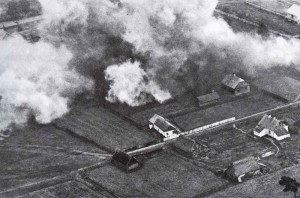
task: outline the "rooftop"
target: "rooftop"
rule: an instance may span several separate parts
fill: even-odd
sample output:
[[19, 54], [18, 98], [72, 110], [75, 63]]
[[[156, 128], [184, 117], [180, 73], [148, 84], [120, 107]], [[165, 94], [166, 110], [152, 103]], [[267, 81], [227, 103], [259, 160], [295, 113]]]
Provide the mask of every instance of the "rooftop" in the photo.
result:
[[300, 19], [300, 6], [295, 4], [294, 4], [289, 8], [287, 9], [287, 13], [295, 16], [299, 19]]
[[260, 131], [266, 128], [272, 131], [278, 135], [278, 136], [285, 135], [289, 132], [285, 130], [282, 124], [282, 121], [279, 120], [274, 117], [272, 117], [269, 115], [264, 115], [263, 117], [258, 124], [256, 128], [256, 130]]
[[222, 81], [222, 84], [227, 86], [233, 89], [235, 89], [238, 85], [239, 83], [244, 82], [245, 82], [242, 78], [238, 77], [234, 74], [230, 74], [226, 75]]
[[218, 93], [217, 92], [213, 92], [211, 93], [197, 97], [197, 98], [200, 103], [206, 103], [216, 100], [220, 99], [220, 97]]

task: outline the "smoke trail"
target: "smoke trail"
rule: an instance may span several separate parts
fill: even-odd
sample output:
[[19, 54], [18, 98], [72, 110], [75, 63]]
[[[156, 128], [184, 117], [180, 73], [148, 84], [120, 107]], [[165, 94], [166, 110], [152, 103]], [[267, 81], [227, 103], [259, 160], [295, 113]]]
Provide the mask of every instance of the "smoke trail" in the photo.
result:
[[[270, 68], [276, 66], [298, 66], [300, 62], [298, 54], [300, 47], [300, 40], [292, 39], [288, 40], [280, 37], [271, 36], [268, 40], [259, 36], [245, 33], [235, 33], [223, 19], [214, 17], [213, 13], [218, 1], [214, 0], [192, 0], [188, 1], [178, 0], [105, 0], [101, 1], [93, 0], [72, 0], [60, 1], [40, 0], [46, 17], [42, 27], [45, 37], [50, 41], [65, 45], [70, 48], [74, 56], [71, 62], [80, 71], [86, 75], [91, 75], [96, 79], [101, 79], [99, 84], [107, 84], [103, 77], [106, 69], [107, 80], [113, 80], [107, 98], [110, 102], [121, 101], [133, 105], [144, 104], [149, 101], [149, 97], [144, 97], [146, 91], [141, 91], [140, 83], [133, 83], [127, 90], [127, 99], [122, 98], [124, 90], [118, 88], [119, 79], [108, 72], [113, 68], [115, 73], [123, 73], [124, 67], [129, 67], [128, 59], [141, 63], [137, 71], [131, 70], [135, 75], [138, 70], [140, 76], [146, 76], [148, 81], [147, 87], [154, 86], [153, 90], [166, 90], [173, 95], [182, 93], [188, 89], [209, 89], [219, 82], [225, 71], [244, 72], [255, 76], [257, 70]], [[123, 75], [123, 82], [130, 82], [129, 74], [126, 70], [127, 75]], [[156, 98], [150, 88], [146, 88], [148, 94], [152, 94]], [[95, 70], [99, 70], [100, 75], [94, 76]]]

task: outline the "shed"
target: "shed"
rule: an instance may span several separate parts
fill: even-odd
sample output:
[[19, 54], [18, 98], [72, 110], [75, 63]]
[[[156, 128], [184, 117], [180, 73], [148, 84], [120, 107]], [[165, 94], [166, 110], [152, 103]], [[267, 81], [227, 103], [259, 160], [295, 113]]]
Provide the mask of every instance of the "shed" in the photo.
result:
[[266, 135], [270, 136], [277, 140], [282, 140], [286, 138], [290, 137], [290, 135], [288, 131], [288, 126], [282, 121], [275, 118], [270, 115], [264, 115], [257, 125], [254, 130], [254, 135], [259, 136], [257, 137], [262, 137]]
[[248, 177], [250, 177], [258, 173], [259, 175], [261, 166], [260, 165], [257, 161], [255, 157], [251, 156], [234, 162], [227, 168], [226, 172], [226, 176], [234, 181], [239, 182], [241, 182]]
[[213, 91], [211, 93], [197, 97], [198, 101], [198, 102], [200, 106], [203, 105], [210, 103], [217, 102], [220, 98], [219, 94], [217, 92]]
[[190, 138], [180, 135], [177, 139], [174, 144], [175, 148], [180, 151], [186, 155], [190, 157], [196, 158], [200, 155], [201, 149], [201, 145], [194, 140]]
[[300, 23], [300, 6], [295, 4], [294, 4], [289, 8], [287, 10], [287, 18], [292, 21], [294, 21], [298, 23]]
[[140, 167], [140, 163], [135, 157], [130, 155], [125, 152], [117, 150], [114, 154], [110, 162], [119, 168], [127, 172], [130, 171], [132, 171]]
[[236, 95], [239, 95], [243, 94], [251, 92], [250, 91], [250, 86], [245, 80], [241, 78], [236, 76], [236, 74], [227, 74], [222, 81], [222, 86], [226, 89], [227, 89]]

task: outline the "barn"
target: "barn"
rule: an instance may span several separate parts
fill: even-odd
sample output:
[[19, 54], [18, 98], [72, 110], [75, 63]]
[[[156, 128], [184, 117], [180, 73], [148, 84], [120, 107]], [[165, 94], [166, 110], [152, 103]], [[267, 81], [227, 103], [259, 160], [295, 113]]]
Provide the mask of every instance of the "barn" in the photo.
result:
[[227, 74], [222, 81], [222, 85], [223, 87], [236, 95], [240, 95], [251, 92], [250, 91], [250, 85], [241, 78], [236, 76], [236, 74]]
[[219, 101], [220, 97], [218, 93], [214, 91], [211, 92], [211, 93], [197, 97], [198, 102], [199, 106], [201, 106], [214, 103]]
[[256, 81], [253, 83], [259, 88], [267, 92], [272, 95], [273, 95], [282, 100], [285, 102], [294, 102], [299, 100], [300, 98], [300, 81], [297, 80], [293, 78], [285, 76], [273, 75], [267, 75]]
[[300, 6], [295, 4], [294, 4], [289, 8], [287, 10], [287, 16], [286, 16], [290, 21], [294, 21], [295, 22], [300, 23]]
[[179, 137], [180, 130], [168, 120], [156, 114], [149, 120], [149, 127], [150, 129], [154, 129], [161, 134], [164, 138], [163, 140], [165, 141], [173, 139]]
[[237, 182], [241, 182], [245, 180], [245, 179], [257, 174], [259, 174], [261, 173], [260, 169], [261, 167], [259, 163], [257, 161], [255, 157], [251, 156], [234, 162], [230, 164], [230, 165], [225, 172], [225, 175], [230, 179]]
[[135, 170], [140, 167], [140, 163], [134, 156], [130, 156], [130, 155], [122, 151], [118, 150], [114, 153], [114, 154], [111, 160], [111, 163], [121, 169], [127, 172]]
[[290, 135], [288, 131], [288, 125], [284, 124], [285, 123], [281, 121], [270, 115], [264, 115], [262, 119], [260, 120], [258, 124], [254, 129], [254, 135], [260, 137], [262, 137], [266, 135], [270, 136], [275, 139], [278, 140], [282, 140], [286, 138], [290, 137]]

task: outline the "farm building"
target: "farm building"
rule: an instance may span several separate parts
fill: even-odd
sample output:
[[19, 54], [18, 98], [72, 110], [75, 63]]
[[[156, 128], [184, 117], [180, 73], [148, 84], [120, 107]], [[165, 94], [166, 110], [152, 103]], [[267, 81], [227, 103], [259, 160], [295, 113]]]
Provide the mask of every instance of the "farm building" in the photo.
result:
[[248, 157], [234, 162], [229, 166], [225, 172], [226, 176], [230, 179], [237, 182], [241, 182], [245, 180], [245, 179], [257, 174], [259, 174], [261, 173], [260, 168], [261, 168], [259, 163], [257, 162], [256, 158], [252, 157]]
[[275, 75], [268, 75], [270, 76], [265, 76], [265, 77], [256, 81], [255, 84], [258, 88], [262, 89], [271, 94], [281, 99], [286, 102], [294, 102], [300, 99], [300, 81], [297, 80], [290, 77]]
[[194, 140], [190, 138], [186, 137], [185, 137], [181, 135], [176, 141], [174, 144], [175, 148], [178, 150], [179, 150], [185, 154], [190, 157], [197, 158], [199, 156], [200, 152], [200, 144], [199, 144]]
[[111, 162], [113, 164], [119, 168], [127, 172], [130, 171], [132, 171], [140, 167], [140, 163], [135, 157], [131, 156], [128, 154], [124, 152], [120, 151], [116, 151], [113, 156]]
[[211, 92], [211, 93], [197, 97], [198, 101], [198, 104], [201, 106], [207, 104], [213, 103], [219, 101], [220, 97], [218, 93], [214, 91]]
[[294, 21], [295, 22], [300, 23], [300, 6], [295, 4], [294, 4], [289, 8], [287, 10], [287, 17], [290, 21]]
[[250, 91], [250, 85], [241, 78], [236, 76], [236, 74], [229, 74], [225, 76], [225, 77], [222, 81], [222, 86], [230, 91], [236, 95], [240, 95], [242, 94], [249, 93]]
[[185, 136], [180, 135], [174, 143], [174, 147], [181, 153], [189, 157], [197, 158], [198, 157], [202, 157], [206, 156], [207, 153], [211, 151], [211, 150], [208, 146], [201, 143], [195, 141], [195, 140]]
[[285, 124], [281, 121], [270, 115], [264, 115], [262, 119], [260, 120], [258, 124], [255, 128], [254, 131], [254, 135], [259, 136], [257, 137], [262, 137], [266, 135], [268, 135], [276, 139], [277, 140], [282, 140], [286, 138], [290, 137], [290, 135], [288, 131], [288, 125]]
[[154, 129], [162, 135], [163, 135], [164, 139], [164, 141], [172, 139], [179, 137], [179, 132], [180, 132], [178, 128], [167, 120], [168, 119], [163, 118], [163, 117], [156, 114], [149, 120], [149, 127], [150, 129]]

